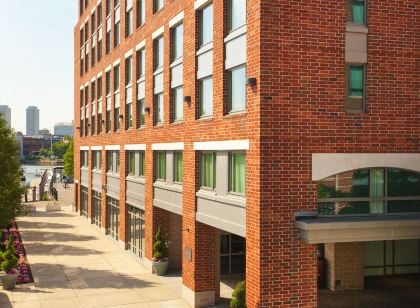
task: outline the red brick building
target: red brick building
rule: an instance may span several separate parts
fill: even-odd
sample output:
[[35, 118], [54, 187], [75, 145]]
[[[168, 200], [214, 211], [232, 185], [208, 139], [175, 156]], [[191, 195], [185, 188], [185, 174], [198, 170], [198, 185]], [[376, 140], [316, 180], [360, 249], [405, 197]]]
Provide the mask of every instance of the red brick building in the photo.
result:
[[[169, 243], [170, 268], [182, 268], [183, 296], [192, 306], [211, 304], [218, 300], [220, 276], [241, 275], [246, 279], [248, 307], [315, 307], [317, 303], [317, 256], [327, 263], [326, 283], [331, 290], [362, 288], [365, 276], [419, 272], [420, 252], [406, 253], [407, 247], [420, 246], [420, 154], [419, 45], [416, 41], [420, 21], [419, 6], [413, 1], [352, 0], [315, 2], [237, 0], [211, 1], [79, 0], [79, 22], [75, 28], [75, 150], [76, 208], [148, 267], [152, 259], [154, 235], [160, 225]], [[390, 246], [394, 255], [402, 255], [391, 264], [379, 253]]]

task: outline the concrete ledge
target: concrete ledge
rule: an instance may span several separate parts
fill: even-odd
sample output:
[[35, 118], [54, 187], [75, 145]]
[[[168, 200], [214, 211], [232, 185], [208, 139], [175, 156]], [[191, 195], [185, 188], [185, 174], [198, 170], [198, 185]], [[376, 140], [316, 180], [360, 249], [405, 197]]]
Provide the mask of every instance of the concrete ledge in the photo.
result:
[[213, 291], [195, 292], [186, 286], [182, 284], [182, 296], [185, 301], [192, 307], [202, 307], [211, 306], [215, 305], [215, 291]]
[[47, 204], [45, 208], [45, 210], [46, 212], [61, 211], [61, 206], [56, 204]]

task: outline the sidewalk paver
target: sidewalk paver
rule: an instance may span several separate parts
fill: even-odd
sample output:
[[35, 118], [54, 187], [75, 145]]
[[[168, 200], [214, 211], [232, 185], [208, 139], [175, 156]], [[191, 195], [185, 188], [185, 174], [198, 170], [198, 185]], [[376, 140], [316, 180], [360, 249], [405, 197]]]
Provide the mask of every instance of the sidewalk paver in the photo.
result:
[[135, 307], [188, 307], [179, 294], [167, 286], [156, 276], [146, 271], [144, 267], [131, 256], [120, 248], [86, 220], [68, 209], [58, 212], [49, 212], [37, 211], [30, 216], [18, 218], [18, 224], [34, 278], [34, 284], [18, 285], [14, 291], [6, 291], [0, 290], [0, 307], [5, 308], [12, 307], [17, 308], [21, 307], [42, 308], [52, 307], [56, 308], [122, 307], [126, 308]]

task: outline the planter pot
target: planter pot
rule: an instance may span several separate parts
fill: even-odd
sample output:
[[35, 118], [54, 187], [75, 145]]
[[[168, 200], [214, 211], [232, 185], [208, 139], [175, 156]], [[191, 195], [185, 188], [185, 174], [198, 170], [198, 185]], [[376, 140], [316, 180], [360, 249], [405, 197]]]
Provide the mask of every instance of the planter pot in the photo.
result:
[[15, 288], [17, 279], [19, 273], [17, 272], [13, 274], [6, 274], [0, 275], [1, 283], [2, 281], [2, 286], [4, 290], [11, 290]]
[[152, 264], [154, 271], [157, 276], [160, 276], [165, 275], [168, 270], [169, 265], [169, 261], [162, 261], [158, 262], [153, 262]]

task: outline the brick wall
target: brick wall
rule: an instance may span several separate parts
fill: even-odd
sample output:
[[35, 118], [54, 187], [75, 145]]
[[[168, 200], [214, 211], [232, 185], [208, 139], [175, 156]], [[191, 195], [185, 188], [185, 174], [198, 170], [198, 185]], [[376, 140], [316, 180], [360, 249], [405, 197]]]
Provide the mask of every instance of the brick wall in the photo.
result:
[[[163, 10], [153, 15], [151, 5], [147, 6], [146, 23], [125, 40], [122, 34], [121, 44], [107, 56], [103, 45], [103, 59], [84, 76], [79, 77], [80, 59], [79, 28], [96, 3], [90, 3], [75, 28], [75, 122], [77, 127], [80, 116], [79, 87], [119, 58], [123, 64], [124, 54], [146, 38], [146, 105], [151, 107], [150, 115], [146, 115], [146, 128], [126, 131], [123, 124], [120, 132], [80, 138], [77, 130], [75, 134], [75, 178], [79, 180], [79, 146], [146, 143], [146, 258], [151, 259], [153, 238], [157, 223], [163, 219], [161, 211], [153, 207], [153, 157], [150, 144], [168, 142], [184, 142], [183, 227], [183, 247], [193, 248], [193, 262], [183, 261], [183, 284], [196, 291], [214, 290], [214, 228], [195, 222], [197, 179], [197, 153], [193, 151], [193, 141], [250, 139], [250, 149], [247, 153], [247, 299], [249, 307], [315, 307], [317, 303], [316, 268], [316, 247], [302, 243], [293, 225], [295, 211], [316, 210], [316, 185], [311, 180], [311, 153], [355, 152], [418, 152], [420, 148], [419, 84], [417, 59], [420, 51], [415, 30], [419, 28], [419, 6], [412, 1], [388, 1], [370, 0], [368, 21], [369, 33], [367, 76], [367, 112], [362, 114], [348, 114], [344, 112], [345, 96], [345, 63], [344, 59], [346, 8], [345, 1], [288, 1], [248, 0], [247, 9], [247, 76], [257, 78], [257, 87], [247, 89], [247, 114], [224, 116], [225, 89], [223, 35], [226, 26], [222, 1], [214, 1], [214, 115], [211, 121], [196, 121], [197, 91], [195, 78], [196, 68], [196, 22], [192, 0], [167, 1]], [[184, 94], [192, 97], [191, 107], [184, 103], [184, 120], [182, 124], [170, 124], [169, 20], [184, 9]], [[165, 24], [164, 105], [164, 126], [153, 127], [153, 101], [152, 32]], [[125, 115], [123, 78], [121, 78], [121, 114]], [[121, 17], [121, 33], [125, 34], [124, 13]], [[105, 12], [102, 21], [105, 42]], [[103, 101], [103, 116], [107, 106]], [[138, 111], [133, 108], [135, 121]], [[120, 11], [125, 12], [123, 0]], [[124, 64], [120, 74], [124, 77]], [[133, 98], [138, 96], [134, 88]], [[124, 200], [123, 189], [120, 198]], [[125, 175], [122, 167], [121, 178]]]

